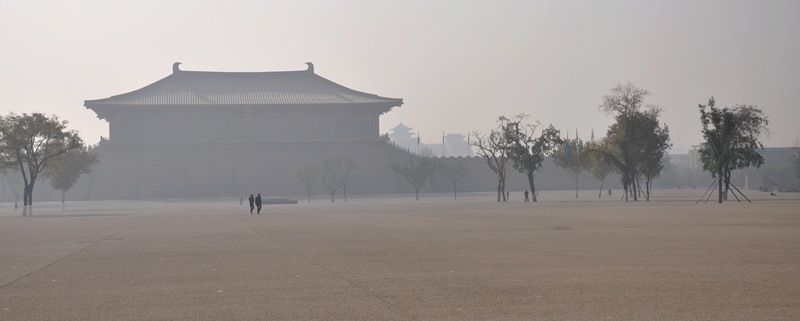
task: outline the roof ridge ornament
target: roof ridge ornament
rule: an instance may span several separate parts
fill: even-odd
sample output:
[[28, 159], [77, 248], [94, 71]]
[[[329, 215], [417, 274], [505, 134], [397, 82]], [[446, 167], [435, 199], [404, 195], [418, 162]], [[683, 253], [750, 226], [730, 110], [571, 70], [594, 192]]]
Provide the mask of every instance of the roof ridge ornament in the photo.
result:
[[182, 71], [179, 68], [179, 64], [180, 66], [181, 62], [175, 62], [173, 65], [172, 70], [173, 68], [173, 74], [176, 74]]
[[314, 66], [312, 62], [307, 62], [305, 63], [308, 67], [306, 71], [309, 72], [314, 73]]

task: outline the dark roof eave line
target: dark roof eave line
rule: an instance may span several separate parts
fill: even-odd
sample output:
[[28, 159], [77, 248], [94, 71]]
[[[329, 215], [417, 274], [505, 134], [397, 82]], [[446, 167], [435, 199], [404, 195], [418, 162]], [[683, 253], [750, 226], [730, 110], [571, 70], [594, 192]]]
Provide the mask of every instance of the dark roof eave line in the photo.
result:
[[84, 105], [88, 110], [96, 107], [115, 108], [113, 107], [126, 108], [171, 108], [175, 107], [188, 108], [212, 107], [216, 108], [235, 107], [312, 107], [335, 106], [383, 106], [391, 108], [394, 107], [399, 107], [403, 105], [402, 98], [397, 101], [389, 102], [358, 102], [336, 103], [319, 103], [297, 104], [214, 104], [210, 103], [206, 104], [105, 104], [101, 103], [97, 104], [86, 101]]

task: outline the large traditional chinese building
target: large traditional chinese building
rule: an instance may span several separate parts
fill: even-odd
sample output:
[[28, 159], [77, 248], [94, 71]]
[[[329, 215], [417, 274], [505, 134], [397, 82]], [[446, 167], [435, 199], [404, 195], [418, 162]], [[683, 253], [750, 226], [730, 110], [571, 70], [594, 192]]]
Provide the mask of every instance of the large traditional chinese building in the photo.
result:
[[304, 191], [300, 182], [292, 177], [293, 168], [303, 162], [319, 162], [332, 156], [348, 156], [356, 160], [359, 166], [357, 181], [350, 192], [358, 193], [362, 189], [374, 192], [397, 192], [397, 181], [388, 166], [401, 151], [387, 143], [388, 138], [379, 132], [379, 116], [402, 104], [402, 99], [383, 97], [350, 89], [317, 75], [311, 62], [306, 70], [274, 72], [223, 72], [183, 71], [175, 62], [171, 74], [143, 88], [107, 98], [85, 101], [85, 106], [109, 123], [109, 136], [95, 149], [102, 161], [84, 181], [87, 199], [128, 199], [238, 196], [242, 194], [259, 193], [263, 195], [296, 195]]

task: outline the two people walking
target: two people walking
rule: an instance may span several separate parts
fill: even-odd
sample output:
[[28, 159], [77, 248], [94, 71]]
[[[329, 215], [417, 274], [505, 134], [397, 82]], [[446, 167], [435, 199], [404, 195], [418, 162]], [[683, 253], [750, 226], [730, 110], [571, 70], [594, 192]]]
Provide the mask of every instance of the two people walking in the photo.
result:
[[251, 193], [248, 199], [250, 208], [250, 214], [253, 214], [253, 210], [257, 208], [257, 214], [260, 214], [260, 212], [262, 208], [262, 199], [260, 193], [258, 193], [255, 199]]

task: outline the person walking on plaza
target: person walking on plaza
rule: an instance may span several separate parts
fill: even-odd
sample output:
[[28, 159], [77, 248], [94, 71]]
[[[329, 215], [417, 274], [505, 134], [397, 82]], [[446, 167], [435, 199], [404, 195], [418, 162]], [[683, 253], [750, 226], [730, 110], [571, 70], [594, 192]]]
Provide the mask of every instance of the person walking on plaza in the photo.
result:
[[524, 193], [524, 202], [529, 202], [529, 193], [527, 189], [526, 189]]
[[254, 207], [254, 198], [252, 194], [248, 197], [250, 209], [250, 214], [252, 214]]
[[255, 199], [255, 204], [257, 208], [257, 214], [261, 214], [260, 213], [262, 206], [262, 199], [260, 194], [259, 192], [257, 196]]

